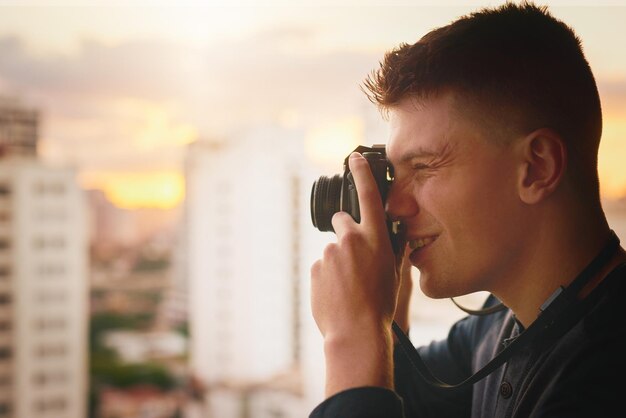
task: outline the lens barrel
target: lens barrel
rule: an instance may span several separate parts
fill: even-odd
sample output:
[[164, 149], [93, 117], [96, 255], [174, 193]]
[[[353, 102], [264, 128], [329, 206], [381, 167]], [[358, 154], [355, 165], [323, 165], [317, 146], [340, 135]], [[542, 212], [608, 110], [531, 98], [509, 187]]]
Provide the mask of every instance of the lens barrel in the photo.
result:
[[313, 184], [311, 192], [311, 215], [313, 225], [321, 231], [334, 231], [331, 220], [334, 214], [340, 211], [342, 187], [342, 176], [337, 174], [332, 177], [322, 176]]

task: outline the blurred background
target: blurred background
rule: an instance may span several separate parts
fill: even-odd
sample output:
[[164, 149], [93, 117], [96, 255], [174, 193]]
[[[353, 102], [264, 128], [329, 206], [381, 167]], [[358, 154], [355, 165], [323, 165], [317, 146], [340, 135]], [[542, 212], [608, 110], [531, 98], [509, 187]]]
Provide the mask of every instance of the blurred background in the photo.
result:
[[[479, 7], [501, 4], [493, 1], [406, 2], [402, 1], [121, 1], [0, 1], [0, 417], [29, 418], [148, 418], [173, 417], [266, 418], [303, 417], [323, 398], [324, 370], [321, 339], [309, 312], [308, 270], [334, 236], [313, 229], [309, 213], [310, 188], [315, 178], [340, 172], [342, 159], [357, 145], [386, 142], [385, 123], [358, 87], [386, 51], [401, 42], [414, 42], [425, 33]], [[621, 44], [626, 37], [626, 1], [545, 1], [553, 13], [577, 30], [597, 79], [603, 103], [605, 123], [599, 161], [604, 206], [614, 229], [626, 240], [626, 54]], [[448, 326], [463, 314], [447, 300], [429, 300], [415, 290], [411, 337], [416, 344], [444, 337]], [[476, 308], [484, 295], [476, 294], [461, 299]]]

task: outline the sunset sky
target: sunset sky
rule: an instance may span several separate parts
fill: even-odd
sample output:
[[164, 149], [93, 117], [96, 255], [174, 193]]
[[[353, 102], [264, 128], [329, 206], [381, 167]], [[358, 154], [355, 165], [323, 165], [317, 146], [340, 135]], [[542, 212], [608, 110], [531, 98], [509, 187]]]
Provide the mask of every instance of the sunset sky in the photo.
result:
[[[0, 1], [0, 95], [19, 97], [25, 105], [42, 110], [41, 155], [47, 161], [77, 166], [83, 186], [103, 188], [115, 203], [124, 207], [152, 206], [168, 208], [179, 203], [183, 196], [182, 164], [185, 146], [196, 139], [229, 140], [242, 131], [264, 124], [296, 126], [313, 136], [360, 135], [363, 130], [361, 119], [376, 112], [358, 88], [365, 75], [375, 67], [384, 52], [402, 42], [413, 42], [427, 32], [479, 7], [501, 4], [497, 1], [307, 1], [113, 1]], [[601, 189], [606, 197], [626, 195], [626, 0], [622, 1], [549, 1], [541, 3], [549, 6], [553, 14], [573, 27], [582, 39], [584, 48], [596, 76], [603, 102], [605, 126], [600, 156]]]

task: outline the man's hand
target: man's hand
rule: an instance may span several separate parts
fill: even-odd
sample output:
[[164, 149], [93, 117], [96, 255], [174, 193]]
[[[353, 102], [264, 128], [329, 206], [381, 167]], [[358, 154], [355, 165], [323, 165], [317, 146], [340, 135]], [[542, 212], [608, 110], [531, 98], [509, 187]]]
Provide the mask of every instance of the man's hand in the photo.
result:
[[380, 195], [366, 159], [354, 152], [348, 161], [354, 178], [359, 200], [361, 215], [361, 224], [356, 223], [347, 212], [339, 212], [333, 216], [332, 222], [338, 241], [327, 246], [322, 259], [317, 261], [311, 268], [311, 297], [313, 315], [325, 341], [327, 396], [351, 387], [372, 386], [393, 387], [391, 323], [394, 315], [399, 284], [396, 272], [396, 258], [393, 252], [385, 221], [385, 214]]

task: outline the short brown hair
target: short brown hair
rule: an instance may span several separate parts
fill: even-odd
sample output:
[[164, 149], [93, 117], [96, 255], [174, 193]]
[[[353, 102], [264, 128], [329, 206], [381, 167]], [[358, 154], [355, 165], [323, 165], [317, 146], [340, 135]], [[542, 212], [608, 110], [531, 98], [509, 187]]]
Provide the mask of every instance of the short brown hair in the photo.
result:
[[517, 4], [508, 3], [496, 8], [481, 10], [460, 18], [448, 25], [431, 31], [414, 44], [402, 44], [386, 54], [378, 69], [365, 80], [363, 88], [370, 100], [384, 109], [392, 107], [407, 97], [423, 99], [447, 89], [452, 90], [469, 111], [482, 112], [483, 118], [495, 121], [518, 134], [526, 134], [536, 129], [549, 127], [559, 133], [567, 144], [572, 175], [597, 191], [597, 152], [602, 129], [601, 105], [594, 77], [583, 52], [580, 40], [571, 28], [551, 15], [546, 8], [529, 3]]

